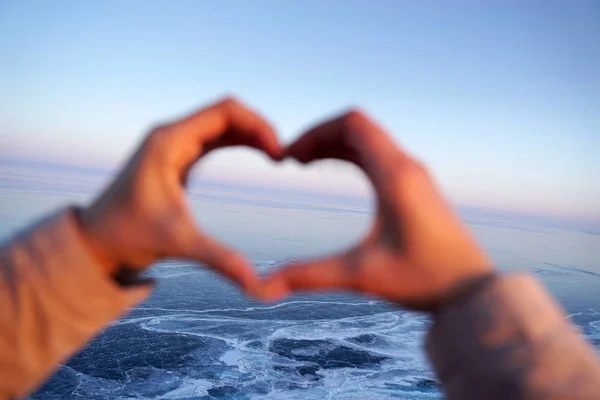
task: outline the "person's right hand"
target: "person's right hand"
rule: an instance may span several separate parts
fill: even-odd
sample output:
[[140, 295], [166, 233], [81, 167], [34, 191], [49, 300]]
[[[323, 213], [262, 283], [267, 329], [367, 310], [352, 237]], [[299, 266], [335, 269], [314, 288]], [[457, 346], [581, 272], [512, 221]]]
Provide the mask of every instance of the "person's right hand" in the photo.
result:
[[342, 116], [319, 125], [307, 132], [287, 149], [287, 155], [303, 163], [328, 158], [346, 160], [359, 166], [371, 181], [377, 196], [377, 212], [372, 228], [365, 238], [352, 249], [332, 257], [288, 265], [267, 278], [261, 297], [267, 300], [279, 299], [295, 291], [343, 289], [375, 295], [413, 309], [434, 310], [463, 286], [493, 273], [491, 263], [440, 193], [426, 168], [395, 145], [385, 132], [363, 113], [352, 111]]

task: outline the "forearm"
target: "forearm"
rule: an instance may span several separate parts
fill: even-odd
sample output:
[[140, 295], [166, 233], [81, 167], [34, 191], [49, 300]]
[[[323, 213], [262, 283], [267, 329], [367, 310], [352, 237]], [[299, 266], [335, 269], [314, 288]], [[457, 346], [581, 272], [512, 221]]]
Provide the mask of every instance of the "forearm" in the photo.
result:
[[600, 368], [593, 350], [568, 320], [560, 308], [533, 277], [525, 275], [511, 275], [497, 278], [460, 301], [437, 313], [427, 341], [427, 351], [449, 399], [501, 399], [516, 398], [555, 399], [559, 398], [580, 399], [600, 398]]
[[124, 290], [103, 273], [101, 267], [82, 242], [72, 210], [68, 210], [42, 222], [5, 245], [0, 250], [0, 372], [0, 398], [18, 397], [26, 394], [43, 382], [57, 366], [90, 340], [101, 328], [132, 306], [146, 298], [151, 289], [147, 284]]

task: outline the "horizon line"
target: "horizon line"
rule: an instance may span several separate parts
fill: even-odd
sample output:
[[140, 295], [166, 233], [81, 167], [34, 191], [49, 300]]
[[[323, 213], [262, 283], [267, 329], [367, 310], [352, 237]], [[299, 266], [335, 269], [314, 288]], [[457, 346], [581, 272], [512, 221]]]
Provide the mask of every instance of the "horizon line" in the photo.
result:
[[[335, 193], [324, 191], [320, 191], [314, 188], [294, 188], [273, 184], [262, 184], [258, 182], [240, 182], [233, 180], [212, 178], [206, 176], [200, 177], [197, 171], [186, 188], [189, 192], [204, 184], [242, 189], [275, 190], [286, 193], [301, 194], [310, 194], [351, 199], [359, 199], [367, 201], [374, 199], [374, 194], [371, 189], [368, 194]], [[19, 158], [0, 156], [0, 165], [18, 165], [30, 169], [49, 167], [59, 170], [77, 171], [99, 175], [107, 176], [116, 173], [120, 170], [118, 165], [113, 167], [84, 165], [66, 162], [29, 158]], [[570, 220], [574, 221], [600, 224], [600, 216], [567, 215], [563, 213], [533, 210], [518, 208], [501, 207], [475, 204], [457, 203], [450, 201], [451, 205], [460, 210], [470, 209], [471, 210], [490, 211], [498, 213], [507, 213], [530, 217], [538, 217], [555, 218], [561, 220]]]

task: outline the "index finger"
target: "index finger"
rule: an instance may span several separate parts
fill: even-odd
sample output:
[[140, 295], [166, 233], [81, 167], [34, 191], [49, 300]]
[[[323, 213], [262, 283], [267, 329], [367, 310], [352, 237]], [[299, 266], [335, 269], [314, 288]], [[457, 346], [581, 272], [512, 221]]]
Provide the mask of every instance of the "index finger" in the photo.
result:
[[214, 149], [226, 146], [246, 146], [255, 148], [266, 153], [273, 159], [277, 160], [282, 157], [283, 150], [271, 125], [255, 112], [233, 98], [226, 99], [200, 110], [169, 125], [168, 129], [173, 136], [178, 150], [174, 159], [181, 168], [187, 168], [202, 155]]
[[388, 181], [391, 173], [399, 168], [401, 163], [408, 157], [379, 126], [362, 112], [358, 111], [351, 111], [338, 117], [323, 123], [314, 127], [301, 136], [298, 140], [288, 147], [286, 154], [303, 163], [308, 163], [315, 160], [330, 158], [344, 160], [353, 163], [363, 170], [373, 183], [376, 190]]

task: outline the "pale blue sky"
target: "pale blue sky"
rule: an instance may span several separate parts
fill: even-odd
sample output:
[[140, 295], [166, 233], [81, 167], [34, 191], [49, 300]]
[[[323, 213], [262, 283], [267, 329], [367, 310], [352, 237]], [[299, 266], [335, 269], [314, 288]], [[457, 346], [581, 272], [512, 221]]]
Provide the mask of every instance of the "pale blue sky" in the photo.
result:
[[[226, 93], [234, 93], [266, 114], [278, 129], [283, 141], [289, 141], [311, 122], [355, 104], [365, 108], [387, 127], [397, 140], [429, 164], [452, 200], [461, 204], [600, 217], [600, 61], [600, 2], [596, 1], [297, 1], [18, 1], [0, 1], [0, 158], [40, 159], [78, 165], [112, 167], [122, 161], [149, 126], [181, 114]], [[364, 192], [364, 179], [345, 167], [323, 166], [304, 171], [291, 165], [275, 171], [263, 159], [247, 150], [219, 154], [204, 167], [206, 175], [227, 180], [343, 192]]]

